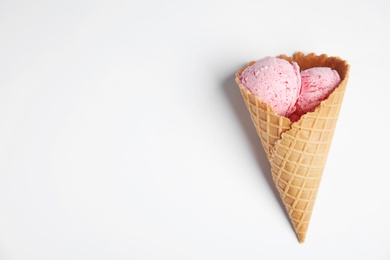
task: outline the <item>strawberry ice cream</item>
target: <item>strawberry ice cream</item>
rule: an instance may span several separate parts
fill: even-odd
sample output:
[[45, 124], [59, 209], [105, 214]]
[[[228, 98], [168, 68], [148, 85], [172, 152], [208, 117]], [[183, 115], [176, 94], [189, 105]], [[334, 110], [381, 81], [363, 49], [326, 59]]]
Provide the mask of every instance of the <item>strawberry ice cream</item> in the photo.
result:
[[296, 121], [304, 114], [313, 111], [320, 104], [322, 100], [326, 99], [328, 96], [340, 82], [340, 77], [338, 73], [330, 68], [326, 67], [314, 67], [301, 72], [301, 91], [298, 99], [296, 103], [296, 109], [293, 115], [290, 116], [291, 121]]
[[266, 57], [249, 66], [240, 74], [239, 79], [242, 85], [248, 89], [263, 102], [271, 106], [277, 114], [287, 117], [293, 122], [298, 121], [303, 114], [314, 111], [316, 107], [320, 104], [322, 100], [326, 99], [329, 95], [340, 82], [340, 77], [336, 70], [326, 67], [318, 67], [310, 68], [301, 72], [298, 64], [294, 62], [291, 64], [286, 60], [274, 57]]
[[270, 105], [277, 114], [288, 117], [295, 111], [295, 105], [299, 95], [301, 86], [301, 79], [299, 66], [294, 62], [291, 64], [287, 61], [283, 59], [272, 57], [266, 57], [247, 67], [241, 74], [239, 78], [242, 85], [248, 89], [262, 101]]

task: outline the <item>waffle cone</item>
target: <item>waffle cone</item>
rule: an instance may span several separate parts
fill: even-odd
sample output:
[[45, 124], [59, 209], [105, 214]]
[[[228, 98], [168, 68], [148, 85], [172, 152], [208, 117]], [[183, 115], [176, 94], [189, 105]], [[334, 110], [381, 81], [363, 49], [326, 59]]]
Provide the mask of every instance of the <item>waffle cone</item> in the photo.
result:
[[236, 80], [241, 92], [271, 166], [272, 177], [294, 228], [300, 243], [304, 243], [314, 205], [333, 136], [349, 75], [349, 66], [347, 62], [337, 57], [329, 57], [323, 54], [319, 56], [312, 53], [307, 55], [299, 52], [290, 57], [284, 55], [278, 56], [290, 62], [295, 61], [300, 67], [302, 71], [312, 67], [330, 67], [339, 73], [341, 80], [339, 86], [312, 112], [307, 113], [301, 117], [299, 121], [292, 123], [288, 118], [276, 114], [272, 107], [260, 100], [241, 84], [238, 77], [246, 67], [255, 63], [251, 62], [236, 73]]

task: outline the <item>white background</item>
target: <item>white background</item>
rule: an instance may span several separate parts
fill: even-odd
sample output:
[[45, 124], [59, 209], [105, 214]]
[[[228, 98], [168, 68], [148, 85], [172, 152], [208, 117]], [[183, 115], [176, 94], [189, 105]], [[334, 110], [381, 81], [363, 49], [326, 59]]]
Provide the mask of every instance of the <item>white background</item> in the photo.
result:
[[[22, 1], [0, 0], [0, 259], [330, 259], [390, 259], [389, 131], [390, 19], [390, 1], [378, 1], [261, 1]], [[234, 72], [247, 62], [270, 55], [291, 54], [297, 51], [325, 53], [347, 59], [351, 65], [350, 80], [305, 244], [299, 244], [273, 187], [269, 166], [239, 91], [234, 82]]]

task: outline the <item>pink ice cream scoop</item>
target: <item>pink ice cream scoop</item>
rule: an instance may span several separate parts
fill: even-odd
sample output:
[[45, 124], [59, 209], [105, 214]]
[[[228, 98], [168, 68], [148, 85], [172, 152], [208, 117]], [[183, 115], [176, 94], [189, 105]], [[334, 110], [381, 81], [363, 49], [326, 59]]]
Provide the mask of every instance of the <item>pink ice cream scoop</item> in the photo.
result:
[[243, 86], [248, 89], [262, 101], [270, 105], [276, 113], [282, 116], [288, 116], [295, 111], [295, 106], [301, 87], [301, 79], [299, 66], [294, 62], [291, 64], [286, 60], [273, 57], [265, 57], [254, 64], [246, 68], [241, 74], [239, 78]]
[[301, 72], [301, 82], [302, 82], [300, 94], [296, 104], [296, 110], [294, 114], [289, 118], [293, 121], [296, 121], [302, 115], [308, 112], [314, 111], [315, 108], [320, 104], [322, 100], [326, 99], [329, 95], [340, 82], [340, 77], [338, 73], [330, 68], [326, 67], [314, 67]]

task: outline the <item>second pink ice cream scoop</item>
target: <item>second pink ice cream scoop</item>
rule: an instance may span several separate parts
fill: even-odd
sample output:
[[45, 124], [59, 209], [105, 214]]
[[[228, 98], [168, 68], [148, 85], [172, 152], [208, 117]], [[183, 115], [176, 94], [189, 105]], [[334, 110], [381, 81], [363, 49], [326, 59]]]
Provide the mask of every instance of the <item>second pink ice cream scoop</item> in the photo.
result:
[[320, 104], [322, 100], [326, 99], [329, 95], [340, 82], [340, 77], [338, 73], [330, 68], [326, 67], [314, 67], [301, 72], [301, 89], [299, 97], [296, 103], [296, 108], [294, 114], [290, 119], [295, 122], [294, 117], [295, 115], [299, 117], [308, 112], [314, 111], [316, 107]]

